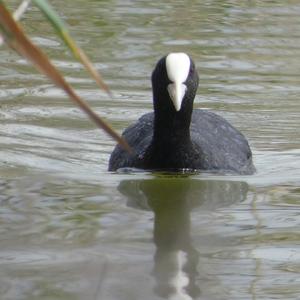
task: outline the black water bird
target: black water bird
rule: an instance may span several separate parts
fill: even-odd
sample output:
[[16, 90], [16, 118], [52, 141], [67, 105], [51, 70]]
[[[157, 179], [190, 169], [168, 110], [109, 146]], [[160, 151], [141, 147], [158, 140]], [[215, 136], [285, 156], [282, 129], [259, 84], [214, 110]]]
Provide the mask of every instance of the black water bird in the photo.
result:
[[242, 174], [252, 174], [255, 170], [252, 160], [252, 153], [246, 138], [226, 120], [216, 114], [206, 110], [198, 109], [193, 110], [193, 104], [199, 81], [198, 74], [191, 58], [186, 53], [170, 53], [159, 60], [152, 74], [152, 83], [154, 112], [145, 114], [134, 124], [130, 126], [123, 132], [123, 136], [134, 151], [129, 153], [117, 145], [111, 155], [109, 163], [109, 170], [113, 171], [123, 168], [135, 168], [151, 170], [180, 170], [184, 169], [218, 171]]

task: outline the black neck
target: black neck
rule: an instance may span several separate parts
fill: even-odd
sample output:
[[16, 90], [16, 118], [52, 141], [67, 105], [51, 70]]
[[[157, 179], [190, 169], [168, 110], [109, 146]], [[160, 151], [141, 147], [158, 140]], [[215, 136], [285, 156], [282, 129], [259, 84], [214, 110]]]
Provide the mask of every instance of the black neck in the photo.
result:
[[154, 116], [155, 114], [154, 123], [154, 128], [153, 143], [158, 142], [162, 144], [184, 143], [190, 140], [190, 127], [192, 111], [193, 108], [192, 105], [187, 105], [185, 99], [182, 104], [181, 110], [177, 112], [174, 107], [172, 102], [168, 94], [166, 93], [158, 95], [154, 94]]
[[152, 142], [146, 152], [145, 156], [148, 168], [153, 169], [180, 169], [186, 167], [186, 157], [192, 156], [193, 147], [190, 136], [190, 120], [188, 120], [179, 113], [166, 119], [166, 116], [155, 115], [154, 124], [154, 130]]
[[177, 112], [172, 115], [164, 115], [156, 112], [154, 120], [154, 126], [153, 143], [159, 143], [163, 145], [181, 144], [190, 141], [190, 124], [191, 118], [183, 114], [185, 113]]

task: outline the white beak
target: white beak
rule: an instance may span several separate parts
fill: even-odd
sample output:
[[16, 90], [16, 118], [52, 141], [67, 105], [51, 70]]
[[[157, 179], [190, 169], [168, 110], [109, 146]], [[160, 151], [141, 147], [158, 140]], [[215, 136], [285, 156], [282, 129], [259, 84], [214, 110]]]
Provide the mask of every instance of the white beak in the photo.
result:
[[180, 111], [182, 103], [183, 97], [184, 99], [185, 93], [187, 88], [185, 84], [179, 83], [172, 83], [168, 85], [168, 92], [171, 99], [173, 103], [176, 110], [176, 111]]

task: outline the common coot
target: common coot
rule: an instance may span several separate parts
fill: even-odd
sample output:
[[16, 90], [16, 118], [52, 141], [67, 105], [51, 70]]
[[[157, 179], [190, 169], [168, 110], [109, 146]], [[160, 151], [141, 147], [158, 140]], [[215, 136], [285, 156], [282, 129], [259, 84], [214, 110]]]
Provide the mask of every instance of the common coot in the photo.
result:
[[152, 83], [154, 112], [145, 114], [134, 124], [128, 127], [123, 133], [124, 138], [133, 149], [131, 154], [118, 145], [114, 148], [109, 161], [109, 170], [114, 171], [121, 168], [137, 168], [151, 170], [180, 170], [184, 169], [218, 171], [245, 174], [252, 174], [255, 170], [252, 161], [252, 153], [246, 138], [226, 120], [216, 114], [206, 110], [198, 109], [193, 110], [193, 104], [199, 81], [195, 65], [191, 58], [186, 53], [170, 53], [159, 60], [152, 74]]

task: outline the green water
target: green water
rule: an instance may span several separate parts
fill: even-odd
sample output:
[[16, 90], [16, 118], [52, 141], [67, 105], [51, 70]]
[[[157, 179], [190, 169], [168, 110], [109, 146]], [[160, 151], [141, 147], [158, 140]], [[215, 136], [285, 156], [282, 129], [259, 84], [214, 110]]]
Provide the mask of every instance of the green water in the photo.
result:
[[[13, 52], [2, 46], [0, 51], [0, 300], [59, 299], [115, 300], [154, 299], [300, 299], [300, 238], [299, 234], [300, 214], [300, 75], [300, 1], [216, 1], [106, 1], [51, 1], [68, 24], [73, 35], [95, 63], [114, 93], [112, 99], [100, 91], [55, 35], [36, 8], [25, 14], [23, 23], [35, 42], [44, 48], [80, 95], [120, 132], [142, 114], [152, 110], [150, 75], [157, 60], [166, 53], [173, 51], [188, 52], [195, 60], [200, 77], [200, 85], [194, 107], [213, 110], [227, 119], [247, 136], [253, 151], [257, 173], [252, 176], [219, 176], [207, 173], [183, 177], [143, 173], [119, 174], [106, 172], [109, 155], [115, 143], [93, 125], [68, 99], [64, 94]], [[12, 8], [19, 1], [8, 1]]]

